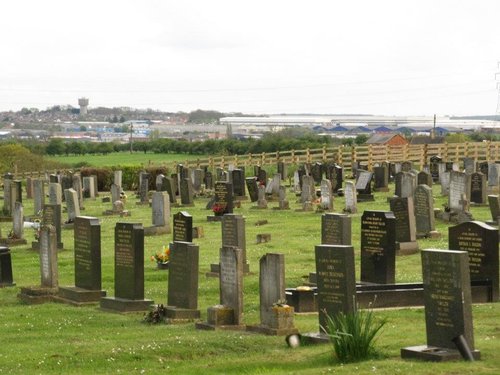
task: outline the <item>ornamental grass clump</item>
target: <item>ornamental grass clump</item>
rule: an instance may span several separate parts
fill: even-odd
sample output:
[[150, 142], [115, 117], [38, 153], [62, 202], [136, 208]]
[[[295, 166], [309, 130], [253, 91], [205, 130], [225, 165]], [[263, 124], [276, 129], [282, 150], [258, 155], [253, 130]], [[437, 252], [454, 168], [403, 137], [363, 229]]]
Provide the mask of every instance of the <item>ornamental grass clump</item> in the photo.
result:
[[340, 362], [356, 362], [376, 356], [377, 352], [374, 346], [376, 337], [382, 328], [386, 324], [386, 320], [375, 320], [371, 310], [359, 310], [355, 312], [346, 314], [341, 313], [331, 316], [327, 315], [327, 325], [326, 330], [334, 349], [334, 354]]

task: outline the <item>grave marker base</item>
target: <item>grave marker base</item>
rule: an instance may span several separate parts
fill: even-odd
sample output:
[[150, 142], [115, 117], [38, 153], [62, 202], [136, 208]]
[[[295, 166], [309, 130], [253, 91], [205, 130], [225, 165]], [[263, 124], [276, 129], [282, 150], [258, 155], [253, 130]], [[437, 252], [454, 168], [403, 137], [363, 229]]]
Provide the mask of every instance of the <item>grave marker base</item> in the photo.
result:
[[396, 255], [401, 256], [407, 255], [411, 255], [417, 253], [419, 249], [418, 244], [418, 242], [414, 241], [410, 242], [398, 242], [396, 245]]
[[357, 202], [365, 202], [374, 201], [374, 197], [373, 194], [358, 194], [357, 198]]
[[54, 301], [62, 303], [70, 304], [74, 306], [82, 306], [86, 305], [99, 303], [101, 299], [106, 296], [106, 291], [102, 290], [90, 290], [81, 288], [74, 286], [69, 286], [67, 287], [60, 287], [59, 290], [58, 295], [54, 296]]
[[294, 328], [272, 328], [267, 326], [261, 325], [256, 325], [254, 326], [246, 326], [246, 331], [251, 332], [262, 334], [270, 336], [287, 336], [293, 334], [297, 334], [299, 333], [298, 329]]
[[[39, 242], [35, 241], [33, 241], [31, 246], [32, 250], [39, 251], [40, 247], [40, 246]], [[57, 249], [59, 250], [63, 250], [64, 248], [64, 247], [63, 243], [57, 243]]]
[[165, 306], [167, 323], [171, 324], [192, 322], [200, 319], [200, 310], [190, 309], [181, 308], [173, 306]]
[[310, 288], [305, 289], [297, 288], [287, 288], [285, 292], [286, 294], [286, 300], [287, 304], [294, 307], [295, 314], [316, 312], [318, 311], [317, 303], [314, 290]]
[[222, 216], [218, 216], [212, 215], [211, 216], [207, 216], [207, 221], [210, 222], [218, 222], [222, 221]]
[[144, 227], [144, 236], [152, 236], [166, 234], [172, 233], [170, 227], [166, 226], [153, 226], [149, 227]]
[[100, 299], [100, 308], [105, 311], [121, 313], [129, 313], [149, 311], [150, 307], [153, 303], [153, 300], [133, 300], [114, 297], [105, 297]]
[[[406, 359], [417, 359], [427, 361], [439, 362], [450, 361], [454, 361], [463, 360], [463, 358], [458, 350], [451, 349], [447, 348], [442, 348], [424, 345], [419, 346], [415, 346], [403, 348], [401, 350], [401, 358]], [[475, 360], [480, 360], [480, 352], [475, 349], [472, 353]]]
[[112, 216], [116, 215], [122, 217], [126, 217], [131, 216], [130, 210], [129, 212], [128, 210], [120, 211], [107, 210], [103, 212], [104, 217], [105, 216]]
[[39, 286], [31, 286], [29, 287], [22, 287], [21, 291], [18, 295], [18, 298], [23, 302], [27, 304], [40, 304], [50, 302], [53, 300], [53, 296], [57, 294], [59, 288], [47, 288]]
[[27, 240], [26, 239], [8, 238], [0, 238], [0, 245], [5, 246], [11, 247], [16, 246], [25, 245], [27, 244]]
[[301, 340], [303, 342], [307, 344], [329, 344], [330, 340], [329, 336], [325, 333], [317, 332], [319, 333], [307, 333], [302, 335]]

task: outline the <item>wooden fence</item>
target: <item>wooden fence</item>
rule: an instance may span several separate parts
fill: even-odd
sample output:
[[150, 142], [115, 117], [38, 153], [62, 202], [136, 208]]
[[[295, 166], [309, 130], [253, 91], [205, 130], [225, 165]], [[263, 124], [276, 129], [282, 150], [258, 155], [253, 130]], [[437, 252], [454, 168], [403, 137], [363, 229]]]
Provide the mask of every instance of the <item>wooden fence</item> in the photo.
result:
[[[258, 165], [262, 166], [273, 165], [280, 161], [290, 165], [296, 165], [315, 162], [334, 162], [344, 165], [345, 170], [350, 170], [353, 162], [359, 162], [366, 165], [370, 171], [374, 164], [384, 161], [396, 162], [411, 161], [416, 165], [423, 165], [428, 164], [431, 157], [437, 155], [445, 161], [452, 162], [458, 162], [465, 157], [473, 158], [476, 162], [481, 161], [491, 161], [500, 160], [500, 142], [485, 141], [481, 142], [449, 143], [436, 144], [406, 145], [387, 146], [383, 145], [374, 145], [322, 147], [317, 149], [311, 149], [284, 151], [280, 151], [269, 153], [209, 157], [204, 159], [188, 160], [181, 160], [168, 163], [149, 165], [159, 167], [163, 166], [175, 170], [176, 164], [181, 163], [185, 166], [195, 168], [207, 166], [211, 169], [218, 167], [226, 168], [230, 164], [247, 167]], [[54, 173], [54, 171], [33, 171], [35, 172], [14, 173], [16, 178], [31, 177], [40, 177], [48, 173]]]

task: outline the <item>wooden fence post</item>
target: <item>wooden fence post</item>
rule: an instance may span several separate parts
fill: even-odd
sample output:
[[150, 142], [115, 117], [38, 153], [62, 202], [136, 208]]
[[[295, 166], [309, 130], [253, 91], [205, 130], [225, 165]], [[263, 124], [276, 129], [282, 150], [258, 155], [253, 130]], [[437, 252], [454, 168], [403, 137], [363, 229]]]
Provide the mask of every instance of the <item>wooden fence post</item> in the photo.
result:
[[325, 162], [327, 161], [327, 154], [326, 145], [323, 145], [322, 150], [322, 161]]

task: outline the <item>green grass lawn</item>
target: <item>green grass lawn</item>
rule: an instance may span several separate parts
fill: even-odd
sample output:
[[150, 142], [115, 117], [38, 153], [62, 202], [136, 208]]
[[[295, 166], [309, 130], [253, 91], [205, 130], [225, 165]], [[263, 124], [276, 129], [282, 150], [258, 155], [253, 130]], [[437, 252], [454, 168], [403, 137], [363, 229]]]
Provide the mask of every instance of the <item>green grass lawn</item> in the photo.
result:
[[[170, 325], [143, 325], [141, 314], [122, 315], [100, 311], [97, 307], [78, 308], [62, 304], [22, 305], [16, 297], [20, 287], [40, 284], [39, 255], [26, 246], [12, 247], [13, 269], [16, 287], [0, 289], [0, 374], [17, 373], [27, 374], [70, 373], [113, 373], [242, 374], [454, 374], [498, 374], [500, 370], [500, 346], [499, 303], [473, 306], [475, 345], [482, 353], [482, 360], [474, 363], [460, 362], [440, 364], [401, 360], [399, 352], [402, 347], [425, 344], [425, 324], [423, 308], [376, 310], [375, 315], [388, 321], [376, 343], [382, 354], [378, 358], [359, 363], [344, 365], [334, 362], [331, 346], [304, 346], [290, 350], [282, 337], [270, 337], [242, 332], [211, 332], [194, 330], [194, 324]], [[234, 211], [246, 217], [247, 255], [253, 274], [244, 278], [244, 320], [246, 324], [257, 324], [259, 320], [258, 263], [260, 257], [267, 252], [285, 253], [287, 287], [299, 286], [314, 267], [314, 246], [320, 243], [320, 213], [293, 211], [299, 207], [293, 194], [288, 193], [292, 210], [252, 210], [250, 200]], [[206, 237], [194, 240], [200, 246], [199, 307], [205, 320], [207, 307], [219, 303], [218, 279], [204, 277], [211, 263], [217, 262], [221, 238], [220, 223], [207, 223], [206, 198], [199, 198], [193, 208], [183, 208], [194, 216], [194, 226], [203, 226]], [[100, 199], [86, 200], [83, 215], [100, 217], [102, 228], [102, 273], [103, 287], [111, 297], [114, 293], [114, 228], [117, 221], [140, 222], [147, 226], [151, 225], [151, 208], [136, 205], [135, 195], [129, 192], [126, 207], [133, 213], [129, 218], [104, 217], [101, 212], [112, 207], [110, 203], [103, 204]], [[150, 256], [171, 240], [171, 234], [145, 238], [145, 298], [153, 299], [157, 303], [166, 303], [168, 270], [157, 270]], [[59, 285], [74, 285], [73, 237], [71, 230], [63, 230], [64, 250], [59, 253]], [[375, 202], [358, 204], [359, 213], [352, 215], [353, 243], [356, 254], [356, 275], [359, 280], [360, 218], [364, 209], [388, 210], [387, 193], [377, 193]], [[421, 281], [420, 253], [397, 258], [397, 282]], [[318, 331], [317, 314], [295, 316], [295, 324], [301, 333]], [[447, 248], [447, 226], [437, 221], [437, 230], [443, 235], [439, 240], [419, 240], [421, 248]], [[471, 211], [476, 219], [489, 220], [489, 209], [473, 207]], [[255, 244], [257, 233], [271, 233], [273, 241], [263, 244]], [[33, 201], [24, 199], [25, 215], [32, 215]], [[343, 198], [335, 198], [335, 212], [340, 212], [344, 204]], [[3, 234], [9, 232], [11, 224], [3, 222], [0, 226]], [[33, 231], [27, 228], [24, 235], [30, 243], [33, 238]], [[255, 221], [267, 218], [269, 225], [255, 226]], [[438, 197], [434, 207], [441, 207], [446, 199]], [[173, 214], [182, 208], [171, 208]], [[435, 186], [434, 193], [438, 194], [439, 187]], [[278, 203], [269, 203], [270, 208]]]
[[45, 157], [46, 159], [68, 164], [73, 166], [85, 162], [88, 166], [99, 167], [106, 167], [119, 165], [123, 166], [130, 165], [142, 165], [146, 166], [150, 164], [162, 165], [160, 164], [184, 163], [186, 160], [193, 161], [197, 159], [206, 159], [206, 156], [202, 155], [176, 154], [159, 154], [139, 152], [116, 152], [105, 155], [77, 155]]

